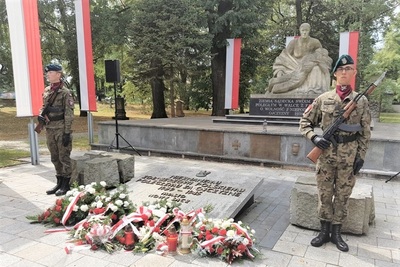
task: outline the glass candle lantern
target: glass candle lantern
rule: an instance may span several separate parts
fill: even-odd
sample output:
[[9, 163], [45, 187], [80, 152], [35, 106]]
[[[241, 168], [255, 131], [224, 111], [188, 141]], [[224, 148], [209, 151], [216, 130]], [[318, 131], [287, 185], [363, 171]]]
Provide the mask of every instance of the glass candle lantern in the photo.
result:
[[125, 249], [128, 250], [133, 250], [134, 246], [135, 248], [135, 243], [134, 234], [131, 228], [129, 227], [128, 226], [125, 230], [124, 236], [125, 238]]
[[169, 230], [168, 229], [167, 243], [168, 249], [168, 253], [173, 255], [176, 254], [177, 250], [178, 242], [178, 235], [174, 226], [171, 226]]
[[192, 241], [192, 231], [191, 226], [187, 218], [186, 217], [182, 220], [181, 224], [180, 237], [180, 250], [179, 248], [180, 253], [185, 254], [187, 254], [191, 252], [190, 248]]

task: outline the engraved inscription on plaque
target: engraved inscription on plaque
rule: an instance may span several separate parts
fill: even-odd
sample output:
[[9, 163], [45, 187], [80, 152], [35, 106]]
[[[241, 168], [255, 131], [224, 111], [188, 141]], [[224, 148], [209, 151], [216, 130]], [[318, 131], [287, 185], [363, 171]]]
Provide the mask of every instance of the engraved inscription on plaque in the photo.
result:
[[303, 113], [307, 106], [313, 102], [313, 99], [289, 98], [250, 98], [250, 115], [255, 115], [278, 116], [286, 116], [301, 117]]
[[138, 179], [136, 182], [157, 186], [156, 192], [148, 195], [149, 198], [158, 199], [164, 199], [184, 203], [190, 203], [190, 196], [200, 196], [204, 193], [209, 193], [239, 198], [246, 190], [246, 189], [223, 185], [221, 181], [213, 181], [206, 179], [191, 178], [183, 176], [173, 176], [166, 178], [156, 177], [147, 175]]

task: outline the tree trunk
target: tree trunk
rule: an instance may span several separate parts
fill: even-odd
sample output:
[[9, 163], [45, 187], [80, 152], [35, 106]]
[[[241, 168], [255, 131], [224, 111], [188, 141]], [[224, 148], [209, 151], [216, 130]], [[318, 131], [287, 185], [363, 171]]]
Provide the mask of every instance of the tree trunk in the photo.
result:
[[212, 81], [213, 95], [212, 112], [212, 116], [225, 116], [225, 72], [226, 52], [224, 47], [220, 48], [216, 48], [214, 52], [216, 52], [214, 57], [211, 62], [211, 66], [212, 74], [211, 72]]
[[151, 81], [152, 94], [153, 106], [153, 112], [151, 118], [151, 119], [158, 118], [168, 118], [167, 114], [165, 110], [165, 100], [164, 95], [165, 87], [163, 78], [164, 72], [159, 60], [153, 60], [151, 64], [151, 68], [155, 70], [153, 72], [153, 77]]
[[[230, 23], [227, 22], [223, 27], [223, 29], [219, 29], [215, 34], [213, 38], [212, 46], [211, 50], [211, 54], [214, 55], [211, 62], [211, 74], [213, 94], [212, 112], [212, 116], [223, 116], [226, 114], [225, 105], [225, 90], [226, 48], [227, 38], [232, 38], [231, 34]], [[222, 17], [228, 11], [232, 10], [233, 6], [233, 0], [227, 0], [225, 1], [220, 1], [218, 5], [218, 17]], [[214, 10], [209, 10], [210, 14], [208, 21], [208, 25], [211, 32], [215, 31], [214, 30], [215, 24]]]
[[297, 24], [297, 28], [298, 30], [300, 26], [303, 22], [302, 15], [301, 3], [302, 5], [302, 0], [296, 0], [296, 5], [295, 3], [296, 9], [296, 18]]

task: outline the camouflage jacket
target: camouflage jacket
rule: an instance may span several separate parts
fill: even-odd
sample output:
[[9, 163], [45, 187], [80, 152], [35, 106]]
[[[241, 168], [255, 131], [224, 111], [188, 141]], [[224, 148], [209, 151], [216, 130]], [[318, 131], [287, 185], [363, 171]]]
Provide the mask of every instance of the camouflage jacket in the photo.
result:
[[[300, 121], [300, 129], [301, 134], [311, 140], [311, 138], [315, 135], [314, 128], [320, 126], [322, 130], [326, 129], [340, 114], [340, 112], [348, 102], [355, 98], [357, 92], [352, 92], [342, 101], [335, 91], [337, 90], [332, 90], [322, 94], [314, 100], [312, 104], [306, 109]], [[367, 98], [364, 95], [357, 103], [357, 107], [351, 114], [345, 123], [352, 125], [361, 125], [361, 130], [357, 132], [357, 157], [364, 159], [367, 151], [371, 134], [370, 126], [371, 122], [371, 117]], [[339, 130], [337, 134], [340, 135], [349, 135], [356, 134], [353, 132], [346, 132]]]
[[[65, 133], [71, 133], [72, 131], [71, 129], [74, 116], [74, 100], [72, 95], [69, 89], [63, 86], [57, 90], [56, 96], [52, 104], [49, 109], [47, 116], [50, 121], [48, 123], [45, 127], [51, 129], [58, 129], [63, 128]], [[50, 88], [50, 86], [45, 88], [43, 95], [43, 105], [40, 111], [40, 115], [44, 109], [46, 104], [54, 93]]]

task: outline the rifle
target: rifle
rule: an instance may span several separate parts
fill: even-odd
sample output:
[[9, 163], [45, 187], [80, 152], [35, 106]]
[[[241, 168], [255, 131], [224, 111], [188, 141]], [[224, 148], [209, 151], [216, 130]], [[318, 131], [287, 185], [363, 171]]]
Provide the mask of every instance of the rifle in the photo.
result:
[[[341, 112], [340, 116], [336, 118], [334, 122], [323, 132], [323, 136], [326, 140], [330, 140], [334, 145], [336, 142], [333, 137], [333, 136], [338, 129], [349, 129], [352, 127], [349, 125], [341, 125], [345, 122], [357, 105], [357, 103], [361, 98], [362, 96], [366, 96], [372, 93], [375, 89], [382, 81], [386, 74], [386, 70], [375, 82], [371, 83], [367, 89], [363, 92], [358, 94], [355, 98], [348, 103]], [[319, 147], [315, 147], [308, 153], [307, 158], [309, 159], [314, 163], [316, 163], [318, 158], [322, 153], [322, 149], [318, 148]]]
[[[61, 83], [61, 85], [55, 90], [50, 98], [47, 102], [40, 115], [46, 119], [46, 125], [49, 121], [47, 114], [49, 113], [49, 108], [53, 103], [57, 94], [58, 90], [63, 86], [63, 83]], [[34, 130], [39, 134], [40, 134], [45, 124], [43, 122], [39, 120]]]
[[400, 172], [397, 173], [392, 176], [387, 180], [384, 182], [387, 183], [390, 181], [399, 174], [400, 174]]

